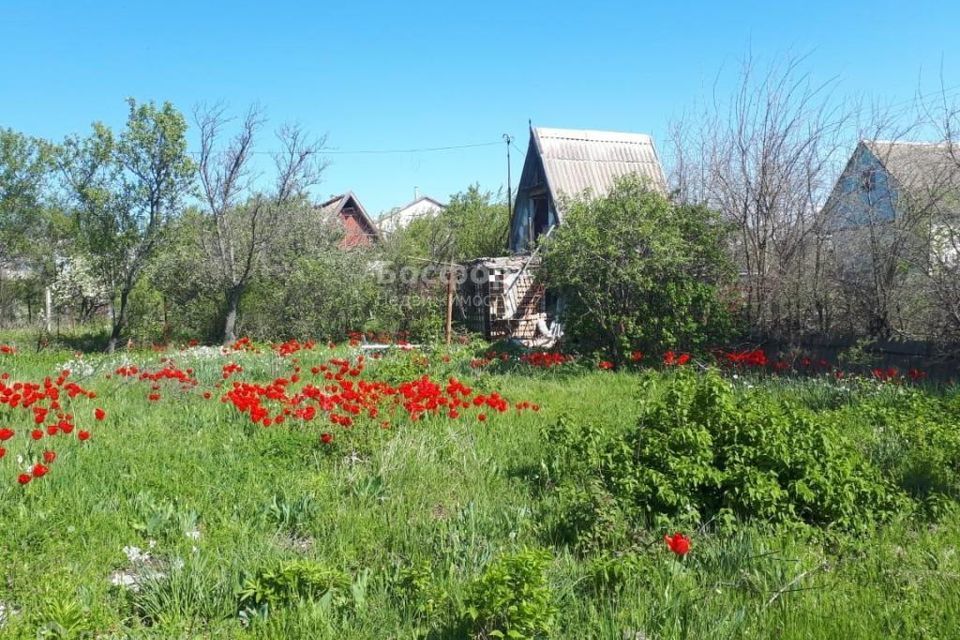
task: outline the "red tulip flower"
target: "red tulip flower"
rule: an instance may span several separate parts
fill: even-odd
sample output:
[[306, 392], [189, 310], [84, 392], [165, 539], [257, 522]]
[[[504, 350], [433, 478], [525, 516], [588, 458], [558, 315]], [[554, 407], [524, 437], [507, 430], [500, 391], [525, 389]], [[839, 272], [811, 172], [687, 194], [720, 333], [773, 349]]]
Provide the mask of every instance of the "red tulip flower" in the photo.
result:
[[46, 466], [40, 463], [38, 463], [33, 466], [31, 473], [36, 478], [44, 477], [49, 471], [49, 467]]
[[90, 432], [88, 431], [83, 430], [83, 431], [78, 432], [78, 439], [81, 441], [85, 441], [89, 439], [90, 437]]
[[96, 408], [94, 411], [94, 416], [97, 421], [103, 421], [106, 416], [106, 412], [101, 408]]
[[31, 476], [27, 474], [23, 473], [18, 476], [18, 483], [22, 485], [25, 485], [31, 481]]
[[665, 535], [664, 538], [666, 544], [670, 551], [681, 557], [687, 554], [690, 549], [690, 538], [678, 532], [672, 535], [674, 536]]
[[320, 437], [321, 442], [326, 445], [331, 443], [333, 440], [333, 435], [329, 433], [322, 433]]
[[31, 432], [31, 436], [33, 440], [40, 440], [43, 436], [43, 431], [39, 429], [35, 429]]
[[44, 451], [43, 456], [45, 463], [51, 463], [56, 460], [57, 454], [53, 451]]

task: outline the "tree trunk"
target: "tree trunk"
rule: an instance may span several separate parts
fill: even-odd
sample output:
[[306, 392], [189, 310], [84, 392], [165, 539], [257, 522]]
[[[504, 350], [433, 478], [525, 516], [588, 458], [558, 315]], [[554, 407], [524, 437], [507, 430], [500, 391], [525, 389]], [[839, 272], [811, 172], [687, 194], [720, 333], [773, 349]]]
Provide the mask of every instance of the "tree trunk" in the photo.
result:
[[239, 304], [243, 289], [241, 286], [235, 286], [228, 291], [226, 301], [227, 305], [226, 312], [223, 336], [223, 344], [228, 345], [236, 340], [235, 330]]
[[127, 322], [129, 289], [124, 288], [121, 292], [120, 296], [119, 311], [114, 315], [111, 335], [107, 347], [107, 353], [114, 353], [119, 342], [122, 333], [126, 328]]

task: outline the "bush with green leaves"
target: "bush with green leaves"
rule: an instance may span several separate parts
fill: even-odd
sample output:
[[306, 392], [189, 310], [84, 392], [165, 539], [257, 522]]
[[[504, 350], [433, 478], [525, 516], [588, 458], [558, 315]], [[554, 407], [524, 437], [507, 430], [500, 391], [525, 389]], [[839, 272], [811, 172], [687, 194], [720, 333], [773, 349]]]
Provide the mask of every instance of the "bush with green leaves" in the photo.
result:
[[606, 197], [593, 197], [590, 193], [567, 203], [562, 222], [544, 242], [542, 274], [547, 285], [564, 301], [565, 338], [581, 351], [602, 350], [615, 364], [625, 363], [632, 350], [657, 353], [672, 349], [695, 350], [725, 341], [732, 321], [718, 291], [729, 279], [732, 270], [722, 248], [725, 229], [714, 212], [702, 206], [676, 205], [636, 177], [623, 178]]
[[272, 610], [278, 607], [287, 607], [301, 601], [326, 601], [336, 604], [345, 604], [348, 600], [348, 595], [351, 585], [349, 577], [341, 571], [332, 569], [312, 561], [303, 559], [285, 562], [273, 567], [263, 569], [243, 579], [237, 596], [238, 610], [246, 616], [266, 616]]
[[626, 429], [604, 424], [572, 425], [562, 421], [546, 433], [554, 451], [546, 465], [551, 478], [558, 483], [558, 496], [567, 530], [582, 547], [593, 548], [627, 542], [634, 528], [650, 525], [658, 528], [699, 525], [711, 520], [722, 524], [748, 520], [796, 523], [843, 529], [857, 529], [889, 517], [906, 506], [906, 497], [865, 453], [843, 425], [829, 415], [818, 414], [756, 394], [736, 395], [731, 384], [712, 371], [702, 375], [690, 370], [675, 374], [662, 394], [653, 389], [648, 377], [643, 394], [647, 397], [636, 424]]
[[465, 614], [475, 638], [508, 638], [518, 640], [546, 637], [552, 631], [556, 614], [555, 599], [545, 576], [545, 571], [553, 558], [548, 551], [531, 549], [501, 556], [490, 564], [481, 576], [470, 585], [464, 604]]

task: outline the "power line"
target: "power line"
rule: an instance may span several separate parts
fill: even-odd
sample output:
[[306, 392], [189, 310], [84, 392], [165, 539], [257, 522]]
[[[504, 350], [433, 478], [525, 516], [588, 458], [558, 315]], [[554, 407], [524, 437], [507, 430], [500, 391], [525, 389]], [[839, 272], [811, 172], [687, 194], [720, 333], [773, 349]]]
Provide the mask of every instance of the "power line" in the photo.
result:
[[[412, 153], [420, 153], [437, 152], [466, 149], [495, 146], [503, 144], [502, 140], [497, 141], [457, 145], [399, 149], [379, 149], [357, 150], [329, 149], [320, 149], [315, 152], [320, 155], [378, 155]], [[253, 150], [248, 153], [260, 155], [282, 153], [282, 151]], [[189, 153], [193, 155], [199, 155], [200, 151], [190, 151]]]
[[325, 150], [320, 153], [337, 154], [383, 154], [406, 153], [412, 153], [435, 152], [493, 146], [502, 144], [502, 140], [496, 141], [470, 144], [420, 148], [404, 149], [370, 150]]

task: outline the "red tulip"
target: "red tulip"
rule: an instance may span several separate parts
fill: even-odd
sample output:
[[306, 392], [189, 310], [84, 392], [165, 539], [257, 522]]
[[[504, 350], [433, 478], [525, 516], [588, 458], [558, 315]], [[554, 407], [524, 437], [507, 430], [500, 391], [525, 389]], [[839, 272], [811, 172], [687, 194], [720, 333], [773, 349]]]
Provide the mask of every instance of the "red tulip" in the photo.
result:
[[83, 431], [78, 432], [78, 439], [81, 441], [87, 441], [90, 437], [90, 432], [88, 431], [83, 430]]
[[330, 444], [333, 440], [333, 438], [332, 434], [328, 433], [322, 433], [320, 437], [321, 442], [326, 445], [326, 444]]
[[103, 421], [106, 416], [106, 412], [101, 408], [96, 408], [94, 411], [94, 416], [97, 421]]
[[690, 549], [690, 538], [678, 532], [672, 536], [666, 535], [663, 537], [670, 551], [681, 557], [687, 554]]
[[48, 473], [49, 469], [50, 468], [40, 463], [36, 463], [33, 467], [31, 472], [34, 477], [38, 478], [42, 477]]
[[31, 476], [27, 474], [23, 473], [18, 476], [18, 483], [22, 485], [25, 485], [31, 481]]
[[55, 462], [57, 455], [54, 451], [49, 451], [44, 451], [43, 456], [45, 462], [50, 463]]
[[0, 428], [0, 441], [4, 441], [8, 440], [14, 436], [15, 432], [8, 428]]

